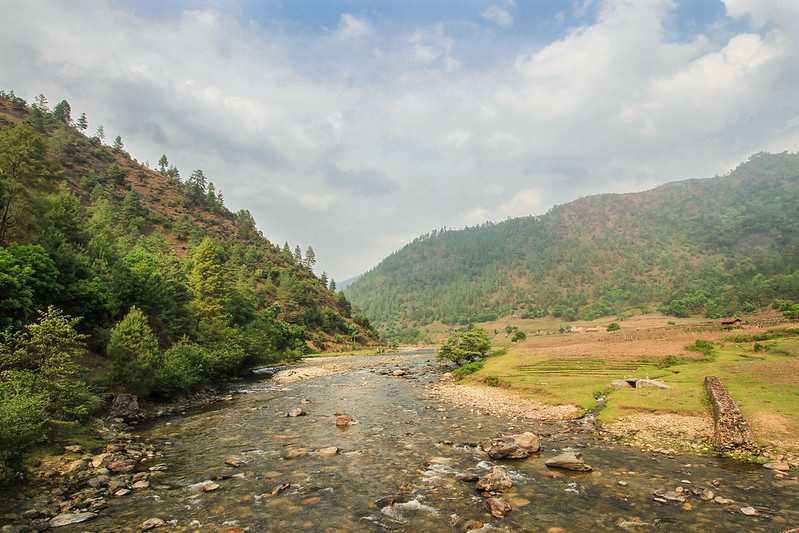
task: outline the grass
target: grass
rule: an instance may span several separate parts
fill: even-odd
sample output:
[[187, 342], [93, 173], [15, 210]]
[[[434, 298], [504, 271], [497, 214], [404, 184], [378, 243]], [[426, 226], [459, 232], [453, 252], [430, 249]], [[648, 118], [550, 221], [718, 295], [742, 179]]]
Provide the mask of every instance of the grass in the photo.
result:
[[[799, 443], [799, 338], [792, 329], [749, 335], [738, 335], [714, 342], [698, 340], [684, 348], [685, 354], [681, 356], [624, 358], [558, 357], [511, 348], [506, 355], [489, 359], [483, 368], [467, 379], [481, 382], [495, 378], [524, 396], [552, 404], [573, 404], [584, 410], [594, 408], [597, 393], [608, 394], [607, 406], [599, 415], [599, 421], [608, 422], [630, 413], [673, 413], [691, 415], [707, 414], [708, 410], [703, 384], [705, 376], [714, 375], [720, 377], [759, 437], [787, 439]], [[646, 377], [664, 380], [670, 388], [614, 389], [609, 384], [614, 380], [630, 377]], [[752, 342], [757, 339], [767, 340], [757, 352]]]

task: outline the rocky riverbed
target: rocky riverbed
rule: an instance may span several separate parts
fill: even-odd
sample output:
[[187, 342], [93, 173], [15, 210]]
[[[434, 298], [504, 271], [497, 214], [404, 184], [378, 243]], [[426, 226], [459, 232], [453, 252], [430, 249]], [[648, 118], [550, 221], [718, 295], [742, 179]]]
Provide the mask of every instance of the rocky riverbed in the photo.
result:
[[52, 478], [5, 494], [0, 512], [4, 532], [55, 529], [59, 531], [322, 531], [648, 531], [786, 531], [799, 526], [799, 481], [795, 467], [784, 471], [704, 456], [646, 452], [618, 446], [598, 436], [591, 425], [578, 420], [545, 420], [525, 416], [507, 417], [490, 406], [501, 400], [488, 398], [483, 408], [442, 394], [439, 379], [442, 373], [432, 351], [418, 353], [313, 360], [274, 376], [241, 384], [227, 400], [137, 426], [134, 434], [125, 426], [108, 427], [106, 448], [90, 452], [75, 447], [45, 461], [42, 470]]

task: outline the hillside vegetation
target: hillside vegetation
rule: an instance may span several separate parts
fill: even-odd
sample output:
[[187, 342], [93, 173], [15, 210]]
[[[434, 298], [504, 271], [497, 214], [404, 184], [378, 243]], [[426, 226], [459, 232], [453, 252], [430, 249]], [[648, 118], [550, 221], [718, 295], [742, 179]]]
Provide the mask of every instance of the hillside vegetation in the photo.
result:
[[553, 208], [546, 215], [525, 217], [458, 230], [434, 231], [420, 237], [388, 257], [346, 289], [346, 293], [372, 320], [380, 323], [389, 334], [417, 333], [413, 326], [438, 321], [449, 323], [481, 322], [512, 314], [528, 318], [550, 315], [566, 320], [588, 319], [619, 314], [629, 310], [656, 310], [676, 316], [700, 314], [710, 317], [753, 311], [778, 299], [798, 300], [799, 290], [799, 155], [759, 153], [726, 176], [674, 182], [640, 193], [595, 195]]
[[273, 245], [257, 230], [252, 216], [245, 209], [234, 214], [225, 207], [222, 195], [199, 169], [184, 181], [163, 155], [157, 171], [140, 164], [127, 153], [119, 136], [107, 147], [102, 126], [90, 137], [84, 133], [89, 126], [85, 114], [74, 120], [68, 102], [62, 101], [51, 109], [43, 95], [32, 105], [11, 93], [0, 93], [0, 460], [11, 465], [26, 447], [42, 441], [52, 420], [85, 420], [100, 404], [99, 391], [128, 391], [147, 396], [167, 397], [219, 382], [254, 364], [272, 363], [327, 348], [362, 346], [378, 341], [367, 319], [355, 316], [347, 299], [325, 278], [313, 275], [314, 252]]

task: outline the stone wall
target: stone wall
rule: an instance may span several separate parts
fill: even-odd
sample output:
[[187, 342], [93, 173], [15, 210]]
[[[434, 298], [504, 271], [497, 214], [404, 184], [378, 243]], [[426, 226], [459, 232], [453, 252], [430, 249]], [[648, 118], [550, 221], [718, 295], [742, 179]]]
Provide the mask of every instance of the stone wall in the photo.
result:
[[735, 402], [729, 394], [726, 388], [718, 377], [705, 377], [705, 387], [713, 409], [714, 421], [714, 437], [713, 444], [715, 449], [722, 452], [745, 451], [756, 451], [757, 447], [749, 425]]

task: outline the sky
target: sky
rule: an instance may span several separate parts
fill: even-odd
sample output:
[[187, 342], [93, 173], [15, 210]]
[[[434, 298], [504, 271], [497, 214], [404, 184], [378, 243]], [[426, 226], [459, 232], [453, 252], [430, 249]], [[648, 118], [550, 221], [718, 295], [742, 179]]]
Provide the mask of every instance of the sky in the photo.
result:
[[315, 248], [319, 271], [341, 280], [363, 272], [418, 235], [443, 226], [452, 228], [548, 211], [551, 207], [592, 193], [640, 191], [668, 181], [723, 174], [758, 151], [799, 150], [799, 2], [780, 0], [338, 0], [237, 0], [172, 1], [0, 0], [7, 22], [0, 36], [0, 87], [29, 99], [43, 92], [52, 104], [66, 97], [75, 115], [86, 111], [92, 130], [102, 123], [108, 139], [121, 135], [131, 155], [154, 166], [163, 152], [185, 177], [198, 167], [222, 190], [229, 209], [248, 209], [270, 241]]

